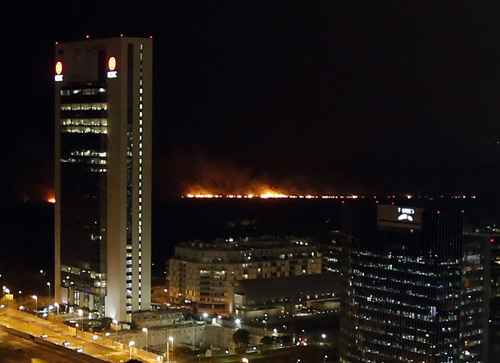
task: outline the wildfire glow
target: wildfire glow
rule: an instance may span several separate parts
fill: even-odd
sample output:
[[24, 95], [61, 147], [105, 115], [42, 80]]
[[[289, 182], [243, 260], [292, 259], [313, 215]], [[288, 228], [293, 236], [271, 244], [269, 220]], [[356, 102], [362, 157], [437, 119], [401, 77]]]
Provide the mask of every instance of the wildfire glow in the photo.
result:
[[47, 200], [46, 198], [47, 203], [54, 204], [56, 203], [56, 200], [54, 195], [52, 194], [50, 194], [47, 198]]
[[252, 190], [241, 193], [220, 193], [208, 191], [206, 188], [193, 188], [187, 193], [182, 196], [186, 198], [203, 199], [345, 199], [353, 199], [364, 198], [364, 196], [359, 196], [355, 194], [346, 195], [324, 194], [315, 194], [289, 193], [277, 188], [265, 186], [252, 188]]
[[288, 194], [269, 192], [259, 194], [223, 194], [201, 193], [187, 193], [182, 196], [186, 198], [199, 199], [352, 199], [365, 198], [365, 196], [351, 195], [335, 195], [313, 194]]
[[401, 199], [421, 199], [425, 200], [446, 199], [475, 199], [479, 197], [474, 194], [467, 195], [465, 194], [454, 194], [434, 196], [432, 195], [419, 195], [404, 193], [378, 194], [327, 194], [311, 193], [307, 194], [295, 193], [291, 192], [289, 193], [285, 192], [281, 189], [268, 187], [254, 188], [247, 192], [243, 193], [230, 193], [212, 192], [205, 188], [197, 188], [190, 189], [190, 191], [182, 196], [183, 198], [198, 199], [305, 199], [309, 200], [328, 199], [348, 200], [367, 199], [372, 199], [378, 203], [380, 199], [386, 199], [390, 200]]

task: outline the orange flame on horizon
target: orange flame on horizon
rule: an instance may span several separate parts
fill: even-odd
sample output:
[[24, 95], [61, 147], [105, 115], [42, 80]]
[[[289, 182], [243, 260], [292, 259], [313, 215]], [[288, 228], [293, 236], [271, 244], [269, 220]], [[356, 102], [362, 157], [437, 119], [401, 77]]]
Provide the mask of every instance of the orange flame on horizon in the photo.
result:
[[330, 194], [300, 193], [288, 192], [281, 188], [272, 187], [264, 184], [253, 187], [244, 190], [246, 191], [225, 193], [216, 191], [205, 187], [195, 186], [187, 189], [189, 191], [182, 196], [187, 198], [208, 199], [216, 198], [223, 199], [251, 199], [255, 198], [266, 199], [337, 199], [348, 198], [357, 199], [358, 195], [351, 195], [347, 196]]
[[246, 199], [257, 198], [267, 199], [276, 198], [288, 198], [289, 194], [286, 193], [280, 189], [272, 187], [265, 185], [261, 185], [253, 188], [248, 188], [248, 190], [244, 192], [240, 192], [222, 193], [210, 190], [207, 188], [198, 186], [189, 188], [187, 193], [184, 194], [185, 197], [192, 198], [248, 198]]
[[46, 202], [50, 204], [55, 204], [56, 202], [55, 196], [53, 192], [49, 192], [49, 193], [46, 199]]

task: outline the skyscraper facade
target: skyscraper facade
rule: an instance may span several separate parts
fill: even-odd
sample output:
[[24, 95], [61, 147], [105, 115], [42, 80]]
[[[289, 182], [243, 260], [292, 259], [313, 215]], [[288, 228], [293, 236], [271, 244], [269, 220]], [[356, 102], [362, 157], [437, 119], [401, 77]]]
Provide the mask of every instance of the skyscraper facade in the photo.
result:
[[345, 317], [341, 324], [342, 339], [341, 346], [341, 362], [487, 362], [489, 280], [486, 267], [489, 261], [487, 240], [464, 234], [463, 227], [464, 211], [387, 205], [378, 207], [375, 225], [369, 226], [356, 237], [351, 253], [344, 308]]
[[120, 321], [130, 321], [132, 311], [150, 309], [151, 231], [151, 145], [152, 109], [152, 38], [114, 38], [58, 43], [55, 48], [55, 229], [55, 296], [58, 301], [81, 307]]

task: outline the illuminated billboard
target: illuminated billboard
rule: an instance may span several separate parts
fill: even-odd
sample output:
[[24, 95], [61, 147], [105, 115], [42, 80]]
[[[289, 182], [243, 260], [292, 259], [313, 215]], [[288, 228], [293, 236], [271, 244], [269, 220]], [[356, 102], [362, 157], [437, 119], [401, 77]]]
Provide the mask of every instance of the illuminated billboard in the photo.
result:
[[54, 77], [56, 82], [62, 82], [63, 80], [63, 65], [61, 61], [57, 61], [55, 65], [55, 77]]
[[117, 63], [116, 58], [113, 56], [111, 56], [108, 60], [108, 68], [107, 77], [110, 78], [117, 78], [117, 69], [116, 71]]
[[422, 216], [423, 208], [416, 208], [403, 206], [383, 205], [379, 205], [377, 211], [377, 222], [379, 226], [384, 227], [394, 228], [413, 229], [419, 229], [421, 225], [422, 221]]

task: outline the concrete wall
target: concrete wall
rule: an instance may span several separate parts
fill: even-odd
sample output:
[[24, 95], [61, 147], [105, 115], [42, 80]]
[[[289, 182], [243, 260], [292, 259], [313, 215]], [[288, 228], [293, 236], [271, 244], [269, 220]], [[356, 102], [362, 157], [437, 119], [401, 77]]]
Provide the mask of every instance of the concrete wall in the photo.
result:
[[[233, 336], [235, 329], [233, 328], [211, 325], [186, 324], [177, 326], [148, 329], [148, 349], [160, 352], [166, 352], [166, 344], [169, 336], [174, 337], [174, 346], [185, 346], [192, 347], [194, 342], [195, 347], [215, 347], [225, 349], [234, 350]], [[135, 330], [133, 331], [123, 331], [113, 338], [127, 345], [129, 341], [133, 340], [138, 348], [146, 348], [146, 333]], [[255, 345], [259, 344], [261, 339], [264, 335], [264, 330], [260, 328], [256, 329], [249, 328], [250, 336], [250, 344]]]

